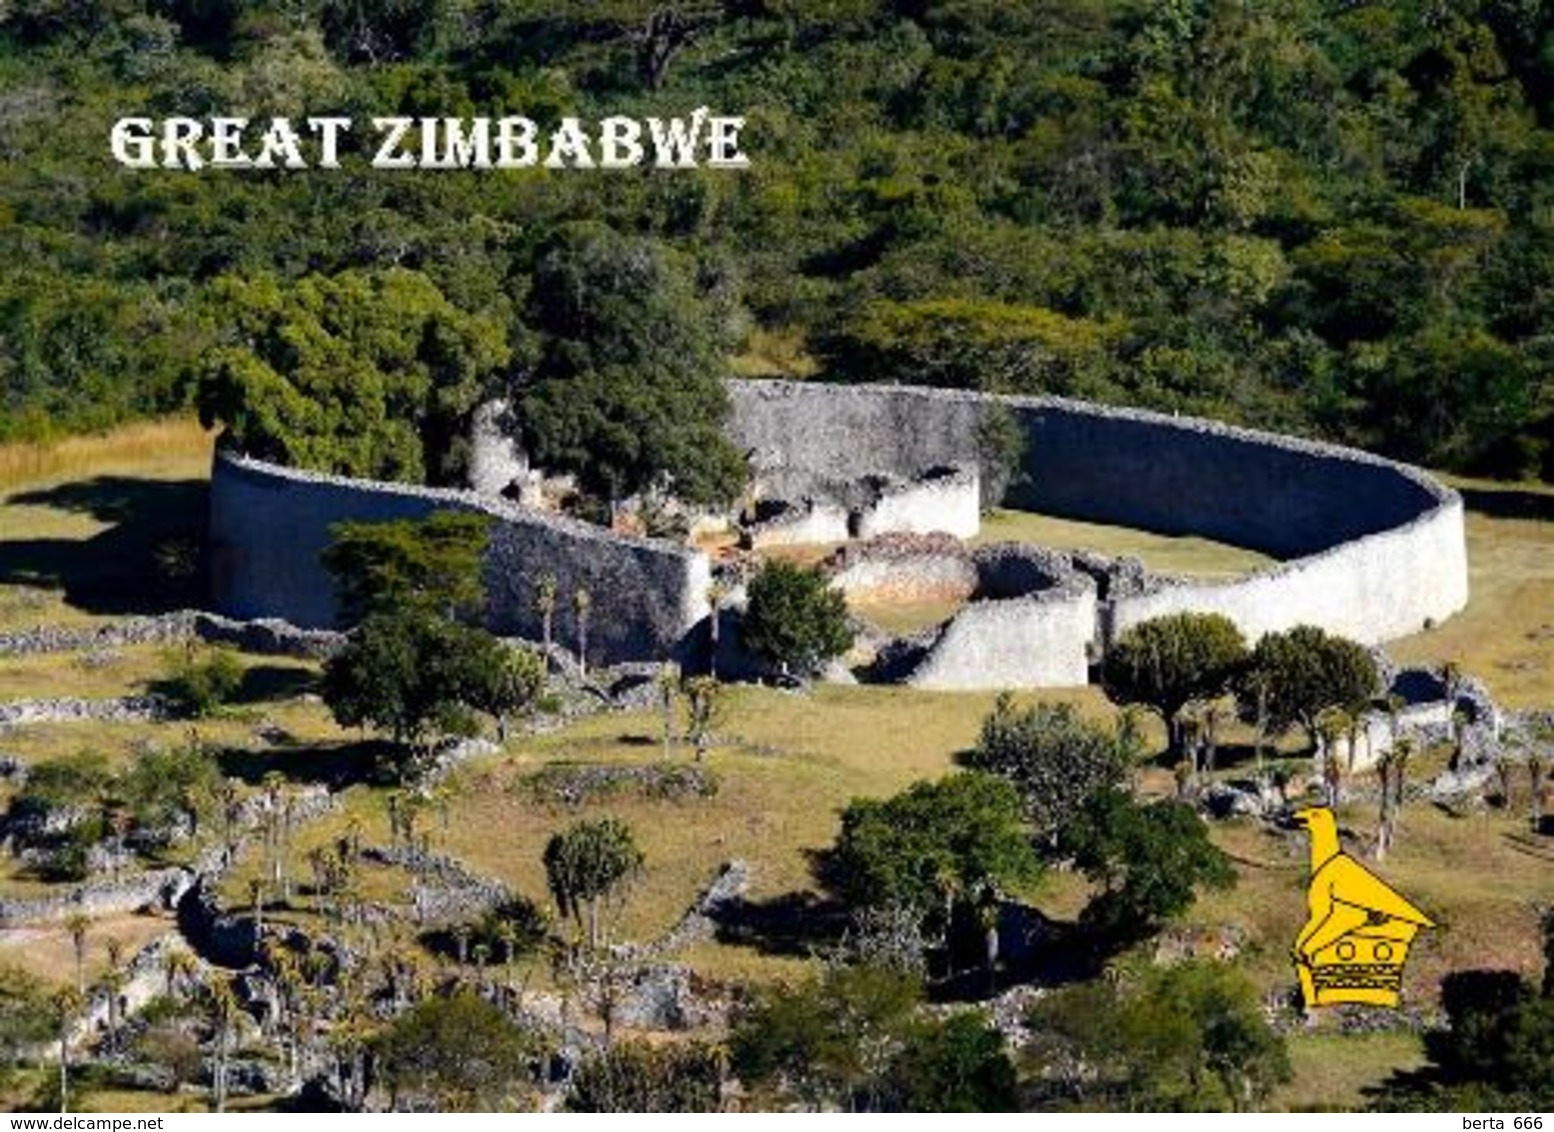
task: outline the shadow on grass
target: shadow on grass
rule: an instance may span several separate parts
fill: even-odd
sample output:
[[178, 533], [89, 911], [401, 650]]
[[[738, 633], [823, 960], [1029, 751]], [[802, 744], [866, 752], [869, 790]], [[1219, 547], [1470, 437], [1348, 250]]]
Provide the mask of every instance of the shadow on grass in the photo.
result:
[[307, 669], [289, 666], [260, 664], [247, 669], [234, 700], [238, 704], [257, 704], [289, 700], [317, 690], [319, 681], [317, 674]]
[[1467, 510], [1494, 518], [1535, 520], [1554, 523], [1554, 494], [1549, 494], [1511, 488], [1503, 489], [1465, 488], [1460, 490]]
[[840, 901], [808, 891], [787, 893], [761, 901], [742, 900], [723, 905], [714, 913], [717, 940], [721, 943], [751, 949], [765, 955], [806, 958], [838, 946], [850, 921], [846, 909]]
[[357, 784], [386, 785], [395, 782], [393, 770], [397, 752], [393, 745], [380, 739], [336, 744], [307, 744], [263, 750], [228, 748], [217, 751], [215, 756], [221, 773], [250, 785], [261, 785], [268, 774], [276, 773], [293, 783], [324, 784], [336, 791]]
[[88, 480], [12, 495], [9, 503], [85, 514], [109, 527], [86, 539], [26, 538], [0, 540], [0, 584], [61, 589], [68, 603], [87, 612], [103, 614], [157, 613], [203, 602], [204, 575], [201, 551], [205, 537], [208, 485], [203, 480], [161, 481], [102, 475]]

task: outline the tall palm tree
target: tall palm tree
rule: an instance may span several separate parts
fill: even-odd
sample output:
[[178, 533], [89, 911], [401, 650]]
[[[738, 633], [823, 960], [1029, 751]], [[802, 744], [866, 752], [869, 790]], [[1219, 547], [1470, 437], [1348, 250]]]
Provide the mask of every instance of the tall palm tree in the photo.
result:
[[76, 975], [76, 994], [84, 999], [86, 992], [86, 983], [85, 966], [87, 935], [91, 925], [91, 920], [85, 913], [79, 911], [70, 915], [66, 922], [66, 926], [71, 938], [74, 952]]
[[539, 578], [536, 584], [535, 603], [541, 619], [542, 640], [548, 659], [553, 640], [553, 621], [558, 595], [558, 583], [554, 574], [546, 573]]
[[587, 643], [590, 615], [593, 603], [592, 595], [585, 589], [580, 587], [573, 593], [573, 603], [577, 633], [577, 655], [580, 677], [586, 678], [587, 668]]
[[720, 647], [721, 612], [722, 606], [729, 596], [730, 588], [723, 580], [716, 578], [708, 585], [707, 598], [710, 607], [709, 626], [710, 649], [709, 660], [709, 673], [714, 679], [717, 675], [717, 664]]
[[119, 1023], [120, 995], [127, 980], [127, 975], [123, 968], [124, 948], [123, 940], [111, 936], [106, 942], [106, 950], [109, 965], [102, 982], [108, 997], [108, 1023], [110, 1035], [117, 1032]]
[[212, 1106], [217, 1113], [224, 1113], [227, 1098], [228, 1076], [234, 1025], [240, 1006], [230, 978], [218, 975], [210, 984], [209, 1007], [214, 1036], [212, 1079]]
[[69, 1111], [69, 1079], [70, 1063], [69, 1050], [71, 1030], [84, 1003], [84, 995], [69, 987], [56, 991], [50, 1000], [56, 1028], [59, 1051], [59, 1082], [61, 1115]]

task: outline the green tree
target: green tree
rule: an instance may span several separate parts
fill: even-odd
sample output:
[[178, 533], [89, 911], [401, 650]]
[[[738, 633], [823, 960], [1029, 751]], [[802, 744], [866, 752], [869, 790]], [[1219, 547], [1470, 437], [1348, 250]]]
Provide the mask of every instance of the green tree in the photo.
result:
[[321, 559], [335, 580], [342, 621], [351, 625], [374, 613], [393, 613], [414, 605], [445, 617], [478, 618], [486, 606], [483, 567], [492, 521], [486, 514], [458, 511], [438, 511], [423, 519], [368, 523], [346, 522], [331, 527], [332, 541]]
[[1376, 1098], [1377, 1108], [1442, 1111], [1482, 1110], [1511, 1111], [1538, 1110], [1545, 1102], [1550, 1071], [1554, 1071], [1554, 995], [1511, 970], [1468, 970], [1449, 973], [1441, 984], [1441, 999], [1448, 1025], [1426, 1036], [1427, 1065], [1421, 1072], [1393, 1075]]
[[844, 595], [831, 588], [822, 574], [779, 559], [767, 562], [748, 584], [749, 602], [741, 630], [747, 646], [786, 675], [791, 672], [807, 676], [825, 662], [851, 648], [853, 636]]
[[695, 503], [726, 502], [736, 497], [745, 478], [742, 460], [721, 429], [729, 409], [720, 363], [722, 333], [716, 308], [697, 288], [692, 263], [653, 239], [625, 236], [598, 222], [565, 224], [552, 239], [535, 269], [528, 314], [539, 344], [532, 378], [521, 387], [517, 421], [526, 447], [540, 465], [577, 474], [583, 487], [605, 501], [616, 501], [662, 483], [678, 498]]
[[561, 914], [572, 918], [581, 930], [586, 922], [587, 943], [595, 950], [601, 945], [603, 925], [600, 914], [603, 903], [620, 900], [627, 882], [642, 868], [643, 856], [629, 827], [614, 818], [580, 822], [551, 837], [544, 850], [543, 859], [549, 888]]
[[1102, 683], [1108, 697], [1118, 704], [1141, 704], [1157, 712], [1167, 725], [1169, 750], [1173, 755], [1182, 752], [1181, 712], [1191, 703], [1213, 700], [1229, 691], [1248, 658], [1244, 639], [1235, 624], [1221, 614], [1177, 613], [1142, 621], [1123, 632], [1108, 650], [1102, 668]]
[[450, 996], [425, 999], [400, 1016], [371, 1043], [371, 1051], [381, 1079], [390, 1092], [392, 1106], [432, 1104], [438, 1111], [495, 1111], [525, 1103], [532, 1092], [529, 1063], [536, 1046], [502, 1010], [469, 991], [459, 991]]
[[497, 388], [497, 378], [510, 353], [502, 326], [494, 319], [457, 310], [425, 274], [403, 268], [347, 271], [331, 276], [312, 274], [288, 284], [268, 273], [220, 279], [209, 293], [216, 318], [231, 327], [229, 342], [206, 352], [198, 371], [198, 401], [203, 422], [225, 424], [229, 443], [247, 454], [317, 471], [409, 482], [458, 483], [463, 473], [472, 411]]
[[0, 1074], [7, 1074], [21, 1062], [22, 1058], [53, 1035], [55, 1027], [47, 989], [32, 975], [17, 967], [4, 966], [0, 968]]
[[741, 1082], [811, 1105], [838, 1105], [854, 1110], [876, 1109], [887, 1094], [889, 1069], [903, 1045], [922, 991], [914, 977], [890, 967], [860, 965], [828, 968], [821, 978], [797, 987], [776, 987], [758, 991], [747, 1009], [737, 1018], [730, 1039], [731, 1062]]
[[686, 738], [691, 744], [698, 762], [703, 761], [713, 739], [713, 732], [722, 715], [725, 694], [723, 686], [714, 675], [702, 675], [686, 677], [682, 684], [687, 710]]
[[1313, 749], [1317, 744], [1317, 719], [1325, 709], [1334, 708], [1353, 713], [1361, 711], [1380, 691], [1380, 679], [1375, 660], [1362, 645], [1311, 626], [1299, 626], [1285, 632], [1267, 634], [1258, 641], [1235, 687], [1241, 716], [1252, 723], [1261, 720], [1268, 735], [1279, 735], [1295, 725], [1303, 728]]
[[1118, 790], [1108, 789], [1091, 796], [1062, 830], [1060, 848], [1100, 890], [1083, 909], [1082, 920], [1101, 937], [1123, 943], [1142, 938], [1191, 905], [1198, 887], [1227, 888], [1237, 879], [1229, 857], [1210, 841], [1206, 826], [1191, 807], [1175, 801], [1140, 802]]
[[225, 646], [203, 646], [191, 641], [187, 645], [169, 650], [164, 659], [164, 675], [156, 684], [157, 689], [177, 702], [189, 714], [197, 718], [207, 717], [233, 700], [240, 690], [244, 679], [244, 668], [235, 650]]
[[699, 1042], [660, 1045], [631, 1041], [615, 1044], [585, 1060], [573, 1076], [565, 1106], [569, 1112], [689, 1113], [721, 1111], [721, 1093], [725, 1058], [717, 1047]]
[[1096, 792], [1123, 785], [1138, 755], [1138, 738], [1127, 725], [1112, 729], [1085, 720], [1071, 704], [1037, 703], [1021, 709], [1008, 693], [999, 696], [992, 713], [983, 720], [978, 740], [966, 760], [968, 766], [1006, 778], [1016, 786], [1024, 800], [1030, 820], [1039, 835], [1050, 838]]
[[323, 697], [336, 721], [346, 727], [369, 726], [388, 734], [401, 755], [401, 775], [417, 770], [441, 738], [474, 734], [477, 724], [476, 712], [498, 707], [509, 708], [511, 650], [493, 635], [412, 607], [399, 612], [370, 614], [351, 634], [345, 645], [324, 664]]
[[1059, 393], [1073, 395], [1093, 390], [1104, 363], [1107, 329], [1088, 320], [1072, 318], [1043, 307], [1012, 304], [989, 299], [936, 298], [905, 302], [870, 300], [825, 346], [828, 359], [840, 373], [866, 374], [875, 380], [1010, 393]]
[[828, 882], [854, 908], [893, 906], [912, 910], [922, 922], [935, 922], [941, 934], [949, 933], [956, 907], [972, 907], [1009, 888], [1034, 882], [1040, 871], [1019, 793], [1004, 779], [974, 771], [918, 783], [888, 800], [857, 799], [843, 812], [841, 831], [826, 867]]
[[1017, 1072], [1006, 1051], [1002, 1033], [972, 1012], [959, 1012], [941, 1020], [919, 1022], [910, 1029], [891, 1069], [894, 1106], [908, 1112], [1018, 1112]]
[[[1083, 1082], [1070, 1076], [1071, 1103], [1082, 1098], [1086, 1107], [1167, 1110], [1245, 1110], [1253, 1107], [1292, 1074], [1284, 1040], [1270, 1027], [1254, 986], [1238, 970], [1215, 962], [1191, 961], [1170, 966], [1149, 968], [1141, 979], [1123, 984], [1097, 981], [1067, 988], [1041, 1001], [1033, 1010], [1032, 1023], [1040, 1036], [1032, 1055], [1038, 1066], [1056, 1068], [1077, 1063], [1086, 1066]], [[1049, 1088], [1062, 1078], [1056, 1071], [1041, 1075]]]

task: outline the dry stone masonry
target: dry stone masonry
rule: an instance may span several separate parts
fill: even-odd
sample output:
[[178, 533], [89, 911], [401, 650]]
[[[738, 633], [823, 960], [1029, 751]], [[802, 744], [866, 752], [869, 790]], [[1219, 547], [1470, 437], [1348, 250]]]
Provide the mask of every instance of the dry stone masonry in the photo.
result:
[[[911, 387], [733, 380], [730, 435], [751, 457], [764, 496], [787, 501], [806, 541], [836, 541], [898, 531], [974, 534], [980, 481], [1002, 480], [1006, 469], [983, 469], [978, 437], [991, 413], [1009, 413], [1026, 439], [1025, 455], [1003, 501], [1012, 508], [1175, 535], [1196, 535], [1264, 552], [1281, 562], [1243, 577], [1215, 580], [1156, 578], [1124, 560], [1012, 553], [1004, 571], [1029, 574], [1029, 586], [991, 586], [989, 564], [978, 562], [975, 599], [927, 641], [903, 675], [928, 687], [1062, 686], [1080, 683], [1115, 635], [1147, 618], [1183, 610], [1224, 613], [1250, 638], [1304, 622], [1372, 644], [1418, 631], [1459, 611], [1468, 599], [1462, 500], [1421, 471], [1358, 451], [1193, 419], [1049, 398], [1008, 397]], [[418, 517], [447, 506], [485, 511], [497, 521], [486, 572], [494, 630], [533, 639], [541, 634], [531, 586], [541, 573], [555, 574], [563, 594], [585, 587], [593, 598], [589, 657], [604, 662], [696, 657], [706, 649], [710, 563], [705, 554], [671, 542], [621, 535], [485, 495], [323, 476], [221, 453], [212, 474], [212, 546], [217, 597], [221, 612], [240, 618], [278, 617], [315, 630], [334, 626], [333, 588], [318, 559], [334, 522]], [[557, 608], [557, 640], [574, 639], [569, 604]]]

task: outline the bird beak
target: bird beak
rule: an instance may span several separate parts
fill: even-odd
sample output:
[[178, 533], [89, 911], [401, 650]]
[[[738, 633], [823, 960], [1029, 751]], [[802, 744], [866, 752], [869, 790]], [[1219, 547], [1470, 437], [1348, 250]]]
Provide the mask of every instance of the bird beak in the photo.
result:
[[1291, 815], [1292, 820], [1298, 825], [1304, 826], [1309, 825], [1310, 820], [1314, 815], [1314, 811], [1309, 808], [1304, 808], [1299, 810], [1294, 811]]

